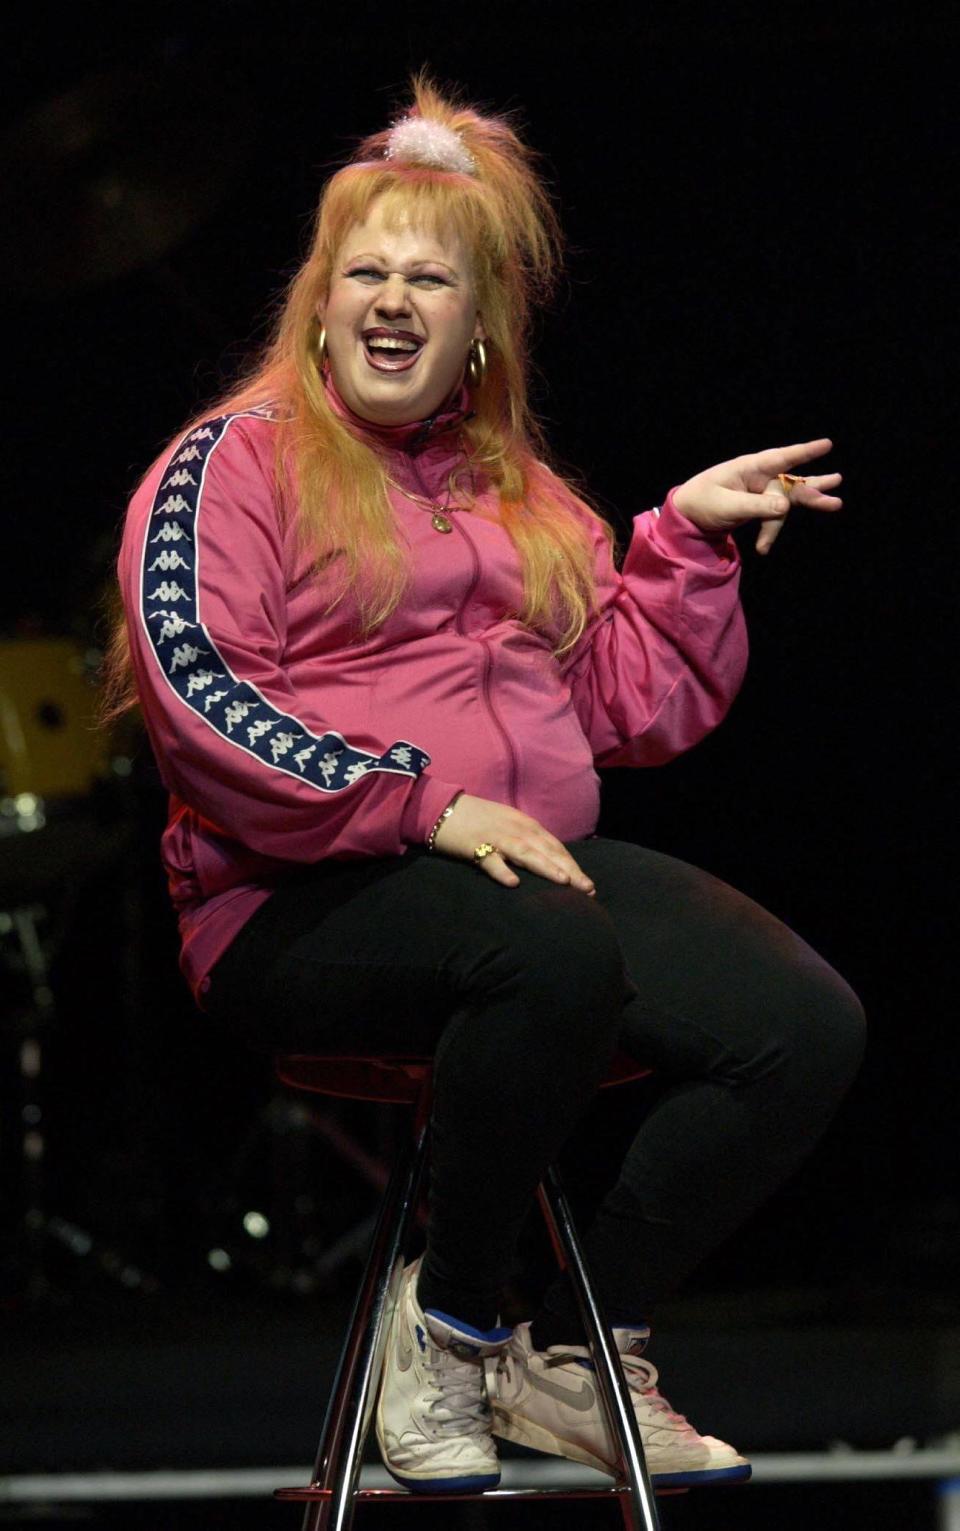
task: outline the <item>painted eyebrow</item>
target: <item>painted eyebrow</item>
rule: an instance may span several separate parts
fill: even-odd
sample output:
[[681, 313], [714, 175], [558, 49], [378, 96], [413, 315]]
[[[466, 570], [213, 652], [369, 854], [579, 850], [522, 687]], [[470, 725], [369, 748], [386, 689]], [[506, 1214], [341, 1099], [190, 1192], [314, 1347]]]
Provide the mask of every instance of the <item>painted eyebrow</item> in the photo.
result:
[[[455, 275], [459, 274], [456, 269], [440, 259], [428, 258], [412, 262], [409, 269], [414, 270], [429, 265], [441, 266]], [[355, 260], [366, 259], [375, 260], [385, 266], [389, 264], [386, 258], [373, 252], [360, 252], [350, 257], [346, 264], [352, 264]]]

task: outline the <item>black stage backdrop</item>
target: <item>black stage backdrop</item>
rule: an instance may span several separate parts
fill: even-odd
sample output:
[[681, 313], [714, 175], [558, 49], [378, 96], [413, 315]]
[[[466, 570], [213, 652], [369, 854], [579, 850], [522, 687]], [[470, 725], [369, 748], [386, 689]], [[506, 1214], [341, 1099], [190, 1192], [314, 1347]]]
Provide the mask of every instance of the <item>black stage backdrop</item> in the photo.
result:
[[[485, 105], [515, 111], [547, 164], [571, 246], [559, 303], [539, 320], [537, 402], [554, 444], [625, 538], [632, 517], [692, 473], [738, 453], [829, 434], [846, 506], [836, 518], [796, 512], [766, 561], [741, 537], [753, 662], [742, 694], [721, 730], [683, 759], [657, 772], [605, 772], [602, 830], [704, 865], [765, 904], [825, 954], [862, 995], [873, 1029], [868, 1063], [840, 1118], [797, 1179], [696, 1278], [701, 1288], [813, 1283], [861, 1302], [950, 1303], [960, 1266], [956, 1148], [958, 1044], [953, 1008], [952, 796], [947, 792], [953, 661], [956, 486], [950, 464], [955, 248], [946, 190], [957, 173], [952, 53], [957, 13], [933, 6], [864, 12], [855, 23], [818, 7], [567, 6], [265, 6], [239, 2], [44, 17], [7, 44], [4, 159], [7, 170], [3, 332], [7, 371], [3, 635], [71, 634], [93, 643], [126, 495], [156, 450], [263, 337], [268, 309], [298, 261], [321, 179], [359, 136], [383, 125], [418, 65]], [[193, 1192], [268, 1091], [259, 1063], [216, 1054], [175, 972], [175, 941], [155, 859], [163, 802], [142, 744], [132, 774], [137, 831], [123, 868], [80, 870], [89, 885], [57, 955], [57, 1026], [48, 1061], [51, 1194], [79, 1221], [132, 1240], [146, 1262], [167, 1271], [193, 1259]], [[145, 231], [124, 257], [115, 248], [139, 218]], [[141, 894], [131, 914], [130, 865]]]

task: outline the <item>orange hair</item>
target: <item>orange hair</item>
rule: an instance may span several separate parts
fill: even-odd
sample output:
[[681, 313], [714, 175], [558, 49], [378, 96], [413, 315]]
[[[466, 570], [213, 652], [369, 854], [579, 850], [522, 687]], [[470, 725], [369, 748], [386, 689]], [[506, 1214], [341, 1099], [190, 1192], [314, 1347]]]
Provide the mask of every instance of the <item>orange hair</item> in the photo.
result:
[[[277, 414], [277, 479], [280, 504], [292, 463], [298, 487], [295, 528], [322, 568], [342, 553], [342, 584], [328, 611], [353, 589], [364, 637], [386, 619], [402, 599], [411, 571], [390, 503], [385, 468], [375, 448], [361, 439], [332, 409], [317, 366], [318, 306], [329, 289], [335, 259], [347, 232], [378, 202], [389, 220], [406, 221], [433, 234], [458, 236], [471, 256], [477, 303], [488, 339], [486, 376], [472, 394], [473, 417], [463, 426], [466, 454], [477, 479], [499, 491], [501, 523], [517, 549], [522, 565], [524, 597], [517, 619], [534, 629], [561, 627], [553, 652], [558, 658], [573, 647], [588, 623], [596, 598], [592, 548], [582, 519], [594, 519], [614, 549], [614, 528], [585, 504], [566, 477], [546, 464], [547, 448], [527, 400], [531, 311], [551, 295], [560, 266], [561, 232], [531, 149], [524, 145], [506, 118], [486, 116], [443, 95], [422, 71], [412, 81], [413, 104], [406, 115], [436, 121], [456, 133], [476, 166], [472, 174], [384, 157], [389, 130], [362, 140], [352, 160], [328, 179], [318, 206], [310, 252], [291, 281], [271, 339], [257, 364], [239, 384], [196, 419], [269, 403]], [[105, 716], [114, 716], [133, 700], [125, 631], [116, 619], [104, 669], [107, 685]]]

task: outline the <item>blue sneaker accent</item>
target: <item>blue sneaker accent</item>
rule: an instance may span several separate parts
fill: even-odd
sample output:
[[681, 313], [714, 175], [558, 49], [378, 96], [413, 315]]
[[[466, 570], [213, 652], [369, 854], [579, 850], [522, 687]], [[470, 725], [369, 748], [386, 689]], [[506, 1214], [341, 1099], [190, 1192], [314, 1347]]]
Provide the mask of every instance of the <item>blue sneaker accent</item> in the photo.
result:
[[433, 1309], [428, 1309], [424, 1311], [434, 1316], [444, 1323], [454, 1328], [462, 1334], [476, 1339], [480, 1342], [486, 1344], [499, 1344], [509, 1340], [513, 1331], [509, 1328], [499, 1327], [486, 1331], [481, 1330], [452, 1315]]
[[481, 1493], [497, 1487], [500, 1482], [500, 1473], [457, 1477], [446, 1479], [406, 1478], [401, 1473], [388, 1467], [387, 1471], [402, 1486], [419, 1495], [436, 1495], [466, 1493]]
[[415, 1332], [418, 1344], [421, 1352], [424, 1352], [426, 1348], [425, 1336], [423, 1328], [418, 1323], [415, 1327]]
[[655, 1488], [691, 1488], [716, 1484], [744, 1482], [751, 1478], [752, 1470], [750, 1463], [736, 1466], [696, 1471], [680, 1471], [663, 1473], [651, 1472], [651, 1479]]

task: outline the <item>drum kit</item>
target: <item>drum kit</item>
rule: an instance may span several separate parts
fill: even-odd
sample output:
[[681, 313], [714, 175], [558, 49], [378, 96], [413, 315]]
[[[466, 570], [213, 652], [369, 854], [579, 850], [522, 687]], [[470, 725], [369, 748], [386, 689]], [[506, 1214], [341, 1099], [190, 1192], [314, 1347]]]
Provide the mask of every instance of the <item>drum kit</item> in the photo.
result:
[[[61, 1270], [64, 1251], [106, 1280], [150, 1294], [161, 1280], [106, 1237], [59, 1209], [57, 1175], [48, 1171], [50, 1122], [56, 1127], [58, 1092], [48, 1081], [48, 1059], [65, 1030], [56, 964], [91, 887], [105, 876], [117, 898], [122, 921], [108, 921], [95, 960], [118, 971], [115, 1005], [132, 1012], [121, 1023], [129, 1039], [143, 1032], [143, 983], [136, 973], [144, 933], [140, 930], [139, 803], [133, 782], [135, 758], [144, 754], [139, 724], [131, 715], [109, 729], [96, 726], [102, 652], [71, 637], [0, 638], [0, 971], [6, 979], [0, 1013], [0, 1052], [6, 1065], [7, 1133], [2, 1155], [14, 1171], [4, 1176], [11, 1206], [14, 1282], [29, 1304], [60, 1297], [51, 1269]], [[226, 1273], [302, 1297], [335, 1286], [341, 1269], [359, 1261], [370, 1235], [373, 1215], [343, 1216], [345, 1182], [352, 1187], [354, 1213], [358, 1180], [379, 1189], [392, 1148], [384, 1141], [371, 1153], [337, 1112], [308, 1105], [278, 1087], [244, 1133], [211, 1198], [198, 1256], [219, 1279]], [[102, 1032], [105, 1017], [82, 1012], [81, 1023]]]

